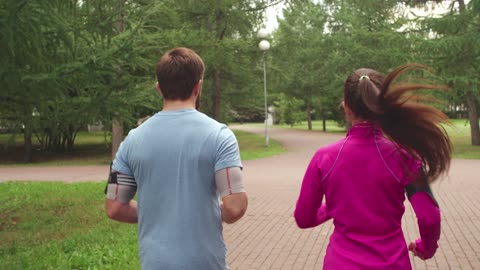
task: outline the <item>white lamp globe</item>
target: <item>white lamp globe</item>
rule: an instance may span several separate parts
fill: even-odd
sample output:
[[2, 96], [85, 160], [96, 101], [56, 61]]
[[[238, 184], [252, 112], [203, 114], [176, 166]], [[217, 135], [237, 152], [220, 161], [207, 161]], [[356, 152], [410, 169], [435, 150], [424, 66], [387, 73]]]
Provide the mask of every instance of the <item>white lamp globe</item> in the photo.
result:
[[259, 49], [262, 51], [267, 51], [270, 47], [270, 43], [268, 41], [264, 40], [260, 41], [259, 45]]
[[267, 38], [269, 34], [269, 32], [265, 29], [260, 29], [257, 33], [257, 37], [261, 39]]

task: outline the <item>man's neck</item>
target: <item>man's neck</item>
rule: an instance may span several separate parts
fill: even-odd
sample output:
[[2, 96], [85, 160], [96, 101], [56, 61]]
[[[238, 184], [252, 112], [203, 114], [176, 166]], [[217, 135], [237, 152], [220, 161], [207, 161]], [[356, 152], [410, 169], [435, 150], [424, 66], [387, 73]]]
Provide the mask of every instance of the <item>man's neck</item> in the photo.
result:
[[191, 109], [195, 109], [195, 104], [194, 100], [193, 103], [190, 99], [188, 100], [164, 100], [163, 108], [162, 111], [169, 111]]

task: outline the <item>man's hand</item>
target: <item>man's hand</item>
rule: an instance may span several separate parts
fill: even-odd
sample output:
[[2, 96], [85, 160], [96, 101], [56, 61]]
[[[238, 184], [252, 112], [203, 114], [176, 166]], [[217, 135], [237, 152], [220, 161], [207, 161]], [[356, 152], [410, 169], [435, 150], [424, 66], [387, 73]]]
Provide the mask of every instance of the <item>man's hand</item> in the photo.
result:
[[235, 222], [241, 218], [245, 214], [248, 204], [248, 198], [245, 192], [236, 193], [226, 196], [222, 198], [221, 209], [222, 221], [227, 222], [225, 223], [231, 224]]

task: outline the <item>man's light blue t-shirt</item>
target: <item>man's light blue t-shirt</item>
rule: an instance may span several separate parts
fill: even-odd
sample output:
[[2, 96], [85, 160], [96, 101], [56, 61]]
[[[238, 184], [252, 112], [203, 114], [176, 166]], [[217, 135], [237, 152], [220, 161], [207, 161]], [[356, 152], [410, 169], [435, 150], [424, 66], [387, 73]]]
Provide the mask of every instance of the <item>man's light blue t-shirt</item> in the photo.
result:
[[190, 269], [207, 270], [228, 269], [226, 261], [226, 248], [223, 237], [221, 215], [215, 181], [215, 172], [228, 167], [242, 167], [238, 144], [233, 132], [224, 125], [193, 109], [188, 110], [164, 111], [157, 113], [137, 128], [130, 131], [118, 150], [112, 169], [121, 173], [134, 176], [137, 183], [139, 226], [139, 252], [142, 269], [163, 269], [167, 270]]

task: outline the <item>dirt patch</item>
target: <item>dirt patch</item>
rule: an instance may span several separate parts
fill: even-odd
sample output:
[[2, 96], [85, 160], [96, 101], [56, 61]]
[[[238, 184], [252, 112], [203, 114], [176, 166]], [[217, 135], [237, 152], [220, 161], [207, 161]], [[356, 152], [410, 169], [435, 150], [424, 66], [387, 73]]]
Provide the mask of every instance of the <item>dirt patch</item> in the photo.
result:
[[16, 216], [9, 216], [11, 215], [7, 212], [3, 212], [1, 213], [0, 214], [0, 231], [3, 231], [7, 229], [7, 228], [14, 227], [20, 222], [20, 217]]

